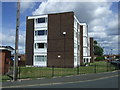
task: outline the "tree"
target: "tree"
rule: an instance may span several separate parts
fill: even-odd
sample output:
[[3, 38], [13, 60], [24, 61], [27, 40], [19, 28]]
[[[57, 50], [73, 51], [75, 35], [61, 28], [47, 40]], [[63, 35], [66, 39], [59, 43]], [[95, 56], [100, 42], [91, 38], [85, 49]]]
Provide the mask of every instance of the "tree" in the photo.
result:
[[103, 55], [103, 51], [104, 51], [102, 47], [98, 46], [98, 44], [96, 40], [94, 42], [94, 55], [102, 56]]

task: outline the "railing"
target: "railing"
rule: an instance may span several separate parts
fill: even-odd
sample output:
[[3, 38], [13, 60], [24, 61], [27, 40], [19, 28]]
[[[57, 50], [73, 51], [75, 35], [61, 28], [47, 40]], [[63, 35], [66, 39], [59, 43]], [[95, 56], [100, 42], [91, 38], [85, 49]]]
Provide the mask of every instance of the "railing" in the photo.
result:
[[[19, 67], [18, 70], [18, 79], [34, 78], [48, 78], [62, 76], [78, 75], [85, 74], [95, 73], [108, 72], [116, 70], [116, 67], [115, 66], [110, 64], [110, 63], [105, 62], [106, 63], [102, 64], [96, 63], [90, 64], [87, 66], [79, 66], [75, 68], [57, 68], [53, 66], [51, 67]], [[5, 74], [2, 79], [3, 80], [8, 80], [8, 76], [7, 79]]]

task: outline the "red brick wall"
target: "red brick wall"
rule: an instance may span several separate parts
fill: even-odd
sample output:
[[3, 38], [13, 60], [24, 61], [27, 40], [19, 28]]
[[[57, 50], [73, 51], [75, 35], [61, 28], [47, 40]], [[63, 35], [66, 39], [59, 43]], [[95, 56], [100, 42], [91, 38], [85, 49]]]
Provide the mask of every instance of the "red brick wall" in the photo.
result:
[[93, 47], [94, 40], [93, 42], [93, 37], [90, 37], [90, 50], [91, 62], [90, 60], [91, 63], [94, 62], [94, 50], [93, 52], [94, 46]]
[[5, 54], [4, 52], [0, 51], [0, 74], [3, 74], [4, 70], [4, 66]]
[[[47, 63], [48, 67], [54, 66], [57, 67], [74, 67], [74, 13], [72, 12], [68, 12], [70, 13], [65, 13], [53, 14], [49, 14], [48, 17], [48, 42], [47, 57], [48, 62]], [[63, 32], [66, 32], [66, 34], [64, 37]], [[58, 58], [58, 56], [59, 55], [62, 57]]]
[[9, 51], [0, 51], [0, 74], [4, 74], [8, 72], [9, 67], [9, 63], [11, 60], [10, 61], [11, 57], [11, 52]]

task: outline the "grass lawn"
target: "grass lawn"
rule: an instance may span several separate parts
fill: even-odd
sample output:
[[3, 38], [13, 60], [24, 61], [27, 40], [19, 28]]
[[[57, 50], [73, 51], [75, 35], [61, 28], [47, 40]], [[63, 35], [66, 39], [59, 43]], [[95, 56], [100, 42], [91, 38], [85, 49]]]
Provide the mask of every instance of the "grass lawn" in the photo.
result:
[[96, 72], [100, 73], [101, 72], [114, 71], [115, 70], [115, 66], [114, 66], [107, 62], [103, 61], [98, 61], [100, 62], [95, 62], [90, 64], [95, 66], [96, 64]]
[[[82, 74], [95, 73], [96, 70], [96, 73], [103, 72], [111, 71], [115, 70], [115, 67], [109, 64], [108, 63], [108, 67], [107, 68], [107, 63], [103, 61], [98, 62], [90, 63], [90, 65], [88, 66], [81, 66], [78, 68], [54, 68], [54, 73], [52, 68], [44, 67], [21, 67], [20, 70], [20, 77], [21, 79], [30, 78], [34, 79], [35, 78], [40, 78], [44, 77], [46, 78], [50, 78], [54, 75], [55, 76], [65, 76], [72, 75], [76, 75], [78, 72], [79, 70], [79, 74]], [[9, 76], [8, 78], [5, 74], [3, 77], [2, 75], [2, 80], [9, 80]], [[95, 67], [96, 64], [96, 69]]]

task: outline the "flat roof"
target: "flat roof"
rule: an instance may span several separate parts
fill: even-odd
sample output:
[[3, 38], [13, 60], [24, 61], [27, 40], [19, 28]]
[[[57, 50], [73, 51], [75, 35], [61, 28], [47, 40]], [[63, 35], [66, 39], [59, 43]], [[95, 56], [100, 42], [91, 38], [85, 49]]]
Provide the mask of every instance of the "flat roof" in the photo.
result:
[[2, 50], [13, 51], [14, 49], [10, 46], [0, 46], [0, 50]]
[[38, 15], [26, 16], [29, 17], [39, 16], [52, 14], [56, 14], [69, 13], [73, 13], [71, 12], [75, 13], [72, 11], [68, 11], [70, 12], [60, 12], [56, 13], [58, 12], [52, 13], [40, 14]]
[[[46, 15], [55, 14], [70, 13], [74, 13], [73, 11], [68, 11], [70, 12], [60, 12], [56, 13], [58, 12], [52, 13], [41, 14], [37, 15], [27, 16], [27, 19], [32, 19], [39, 18], [43, 16], [44, 17], [46, 17]], [[85, 23], [81, 23], [78, 19], [75, 14], [74, 15], [74, 17], [79, 24], [82, 25], [88, 25]]]

